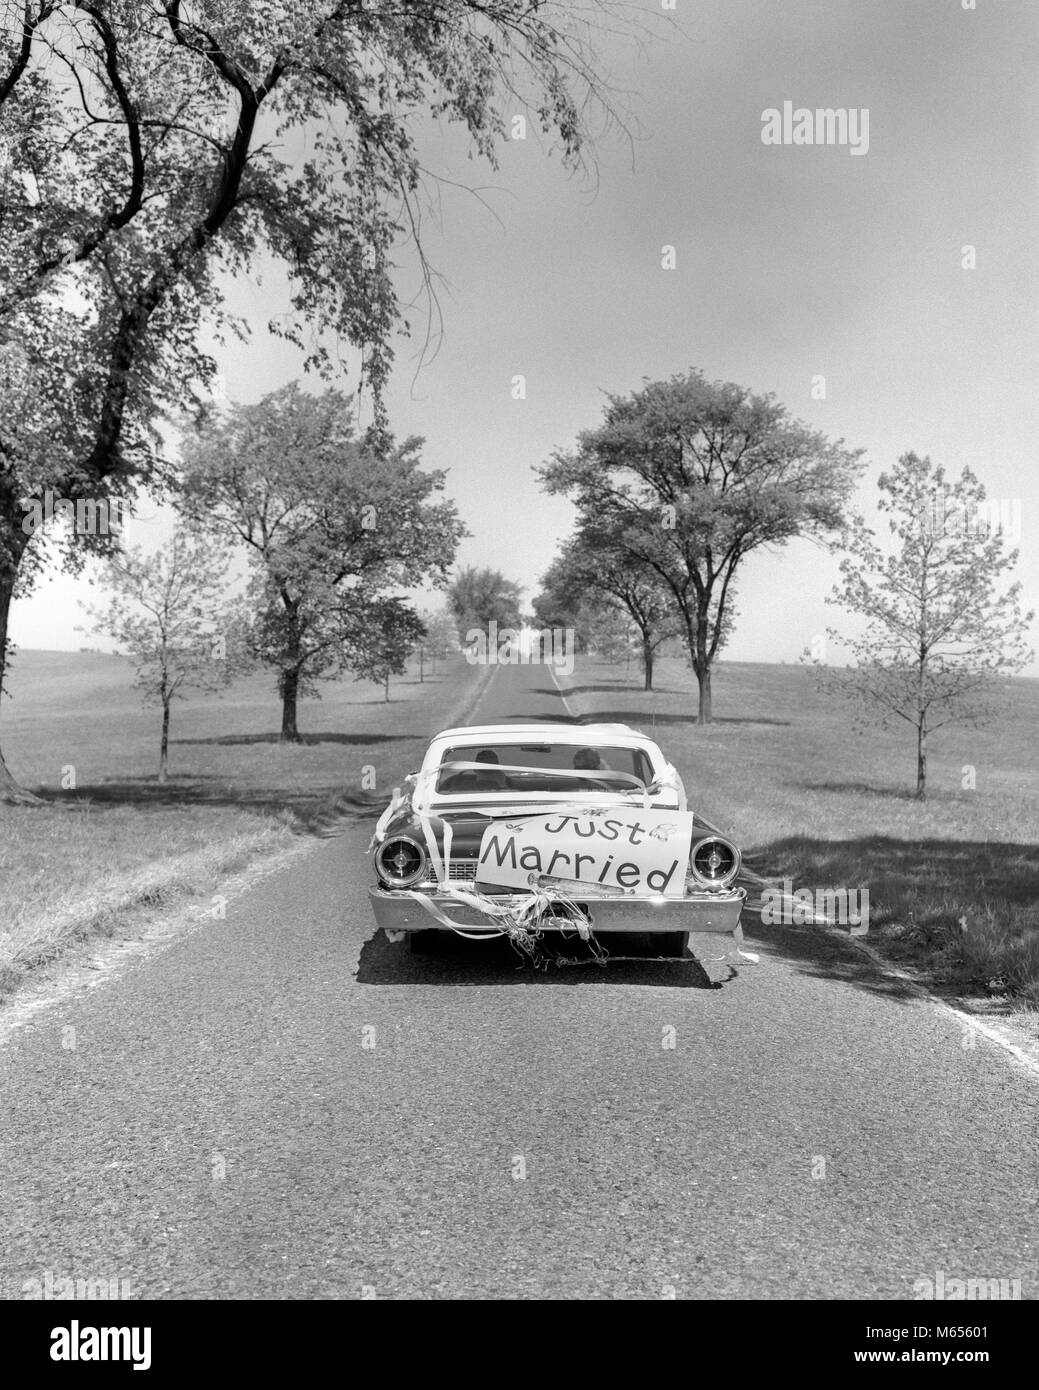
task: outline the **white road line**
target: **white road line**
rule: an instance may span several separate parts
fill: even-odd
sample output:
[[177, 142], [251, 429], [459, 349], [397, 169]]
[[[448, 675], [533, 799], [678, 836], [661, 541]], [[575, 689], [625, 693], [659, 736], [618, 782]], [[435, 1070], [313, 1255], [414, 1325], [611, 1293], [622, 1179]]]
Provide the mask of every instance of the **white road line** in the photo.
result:
[[831, 927], [830, 932], [841, 939], [847, 941], [870, 958], [883, 972], [905, 984], [911, 993], [930, 1004], [936, 1012], [958, 1022], [963, 1027], [969, 1027], [1012, 1056], [1029, 1074], [1034, 1081], [1039, 1081], [1039, 1058], [1012, 1040], [1005, 1029], [984, 1021], [977, 1016], [959, 1009], [936, 995], [905, 972], [887, 961], [861, 938], [850, 937], [845, 933]]
[[569, 717], [577, 723], [577, 718], [559, 682], [554, 665], [549, 664], [549, 669], [565, 709]]
[[[883, 974], [896, 979], [916, 998], [931, 1005], [937, 1013], [958, 1022], [963, 1027], [969, 1027], [1009, 1054], [1026, 1069], [1033, 1080], [1039, 1081], [1039, 1056], [1033, 1048], [1031, 1052], [1014, 1041], [1010, 1028], [987, 1022], [975, 1015], [963, 1010], [934, 994], [924, 985], [886, 959], [865, 940], [837, 927], [819, 924], [830, 936], [856, 948], [869, 958]], [[768, 886], [768, 881], [748, 872], [747, 876], [764, 886]], [[748, 905], [744, 910], [756, 915], [761, 909]], [[794, 902], [784, 894], [784, 905]]]

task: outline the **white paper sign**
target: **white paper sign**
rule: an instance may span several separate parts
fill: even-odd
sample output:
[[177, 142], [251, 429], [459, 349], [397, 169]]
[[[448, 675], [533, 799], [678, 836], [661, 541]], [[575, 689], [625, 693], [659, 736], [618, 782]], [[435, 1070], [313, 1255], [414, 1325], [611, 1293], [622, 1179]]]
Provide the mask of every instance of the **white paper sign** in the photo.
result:
[[606, 808], [572, 814], [560, 813], [493, 821], [483, 833], [477, 868], [478, 884], [529, 890], [543, 875], [593, 887], [620, 888], [639, 896], [660, 895], [671, 898], [682, 898], [693, 834], [693, 816], [690, 812]]

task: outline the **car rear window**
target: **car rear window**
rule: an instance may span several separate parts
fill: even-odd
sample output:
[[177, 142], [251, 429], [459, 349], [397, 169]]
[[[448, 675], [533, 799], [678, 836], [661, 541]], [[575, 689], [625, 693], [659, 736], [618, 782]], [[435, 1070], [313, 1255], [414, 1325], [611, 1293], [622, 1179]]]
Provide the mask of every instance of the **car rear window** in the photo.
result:
[[[643, 749], [556, 743], [504, 744], [494, 743], [467, 743], [452, 746], [445, 750], [437, 777], [436, 790], [439, 794], [506, 793], [565, 793], [607, 791], [622, 792], [637, 785], [646, 786], [652, 779], [652, 766]], [[548, 775], [569, 772], [572, 776]]]

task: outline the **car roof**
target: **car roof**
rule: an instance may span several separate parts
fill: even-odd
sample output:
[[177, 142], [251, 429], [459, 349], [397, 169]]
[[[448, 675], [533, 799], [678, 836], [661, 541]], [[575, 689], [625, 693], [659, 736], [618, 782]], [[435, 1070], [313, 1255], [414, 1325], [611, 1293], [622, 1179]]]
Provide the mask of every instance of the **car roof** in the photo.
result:
[[[656, 770], [661, 773], [668, 764], [666, 757], [656, 742], [641, 732], [621, 723], [604, 723], [579, 725], [541, 721], [537, 722], [462, 726], [444, 730], [431, 741], [423, 761], [423, 769], [430, 774], [442, 764], [445, 752], [453, 744], [461, 742], [487, 744], [520, 744], [534, 740], [567, 744], [575, 747], [590, 746], [637, 747], [647, 751]], [[470, 803], [478, 793], [452, 794], [436, 793], [430, 785], [422, 794], [432, 806], [460, 801]], [[517, 794], [490, 791], [478, 794], [498, 801]], [[559, 797], [560, 793], [544, 794], [538, 796]]]
[[511, 743], [520, 743], [535, 737], [545, 740], [578, 744], [594, 743], [598, 738], [605, 742], [618, 737], [653, 742], [649, 736], [624, 724], [618, 723], [604, 723], [575, 725], [545, 721], [540, 722], [458, 727], [445, 730], [436, 735], [434, 742], [462, 737], [476, 741]]

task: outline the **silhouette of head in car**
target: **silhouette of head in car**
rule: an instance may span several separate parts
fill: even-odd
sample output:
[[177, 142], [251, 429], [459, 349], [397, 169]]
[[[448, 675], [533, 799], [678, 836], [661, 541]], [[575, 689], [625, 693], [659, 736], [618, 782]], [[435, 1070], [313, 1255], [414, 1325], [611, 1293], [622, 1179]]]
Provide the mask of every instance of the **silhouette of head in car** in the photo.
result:
[[492, 771], [475, 773], [476, 785], [476, 790], [495, 790], [504, 789], [506, 785], [505, 774], [499, 770], [500, 759], [493, 749], [483, 749], [478, 751], [473, 760], [475, 763], [488, 764], [496, 770]]
[[602, 766], [601, 760], [597, 751], [589, 747], [578, 749], [573, 758], [572, 765], [575, 770], [599, 770]]

